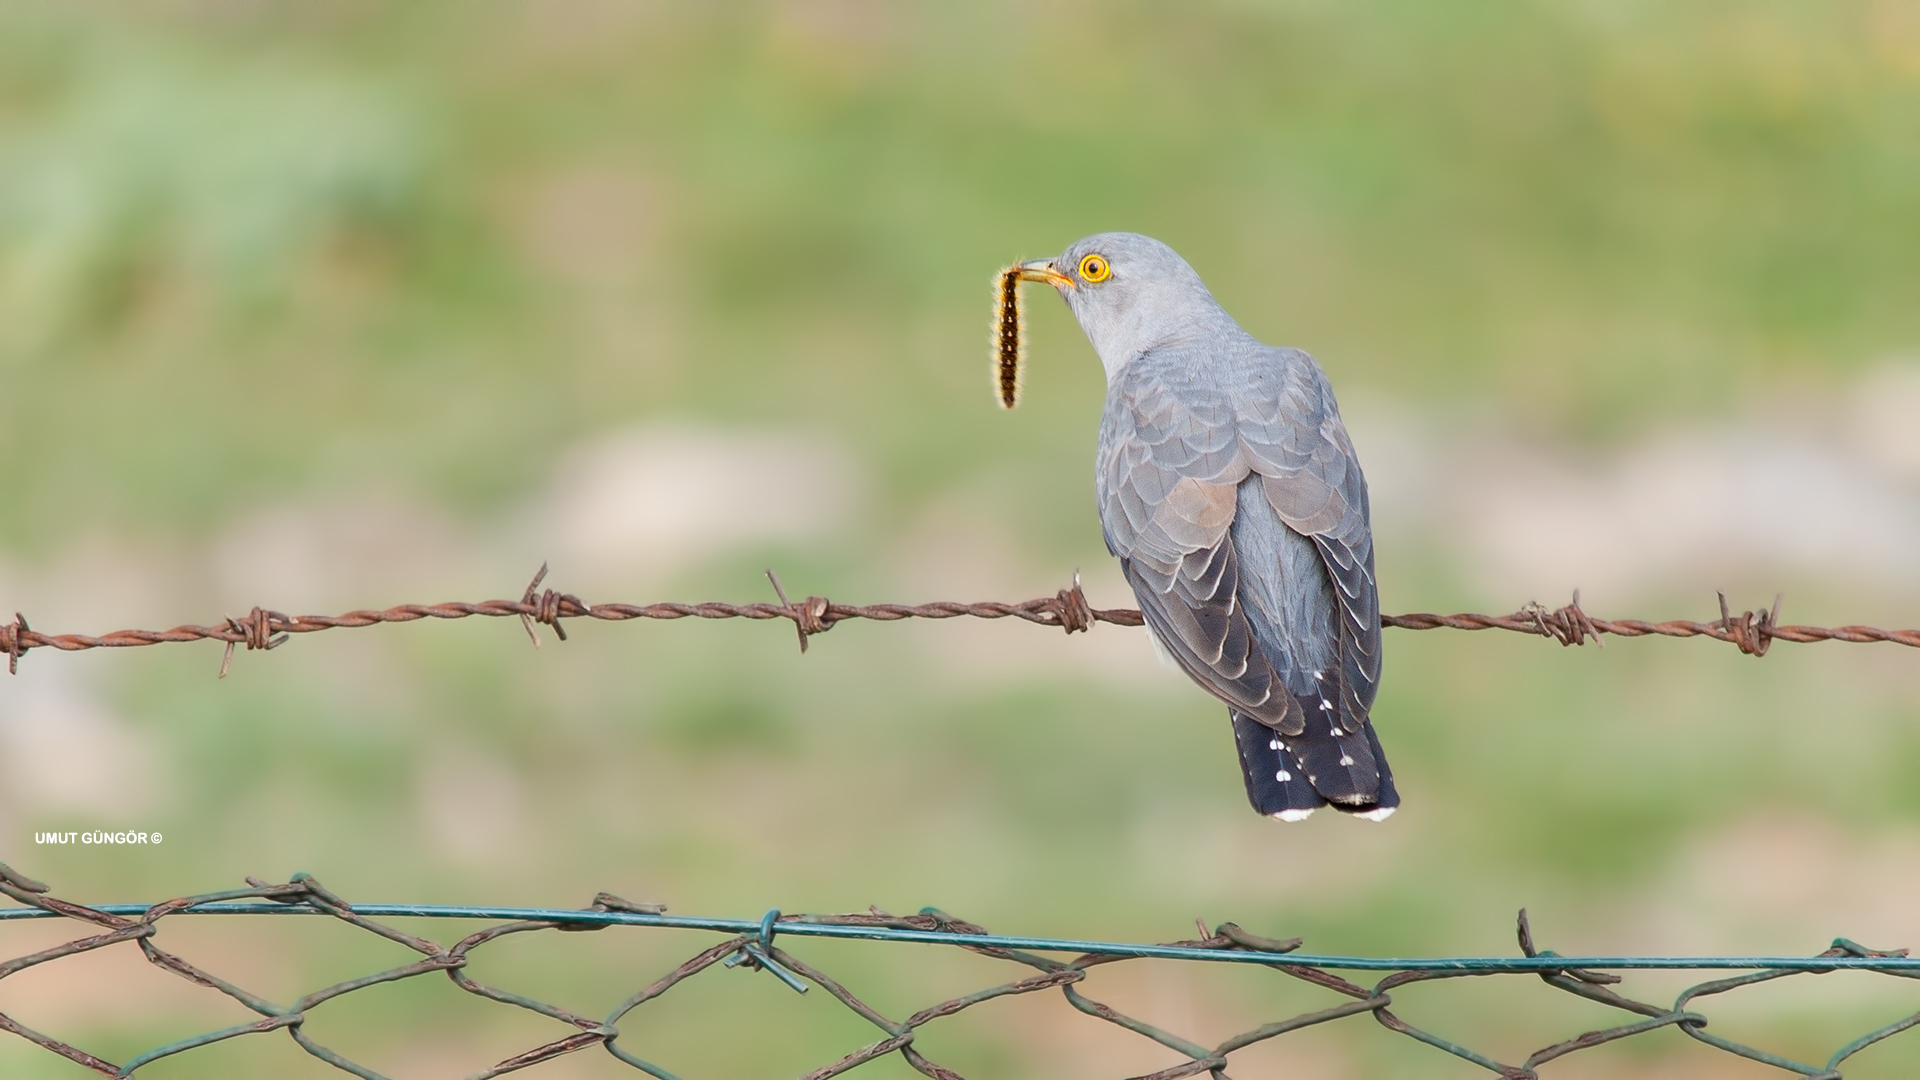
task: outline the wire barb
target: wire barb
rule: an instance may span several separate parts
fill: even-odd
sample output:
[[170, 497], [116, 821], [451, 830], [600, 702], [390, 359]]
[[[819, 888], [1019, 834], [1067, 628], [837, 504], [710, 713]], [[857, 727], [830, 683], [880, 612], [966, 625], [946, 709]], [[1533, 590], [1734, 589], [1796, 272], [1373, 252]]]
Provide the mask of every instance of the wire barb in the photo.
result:
[[1080, 573], [1076, 568], [1070, 588], [1061, 590], [1056, 596], [1058, 604], [1058, 617], [1060, 624], [1069, 635], [1090, 630], [1094, 622], [1094, 612], [1081, 587]]
[[587, 605], [571, 594], [558, 593], [550, 588], [536, 594], [537, 589], [548, 574], [548, 564], [543, 562], [523, 593], [518, 612], [522, 625], [537, 650], [542, 645], [536, 629], [536, 623], [551, 626], [560, 641], [565, 642], [568, 636], [560, 619], [583, 612]]
[[1569, 604], [1552, 612], [1537, 602], [1530, 602], [1517, 613], [1531, 618], [1538, 634], [1556, 639], [1564, 646], [1582, 645], [1589, 637], [1599, 647], [1604, 648], [1604, 643], [1592, 619], [1585, 614], [1580, 605], [1580, 592], [1576, 589]]
[[25, 635], [31, 630], [23, 614], [16, 612], [15, 619], [12, 623], [0, 625], [0, 650], [4, 650], [8, 659], [8, 671], [10, 675], [17, 674], [19, 658], [32, 646], [25, 643]]
[[226, 639], [221, 666], [217, 678], [225, 679], [229, 671], [236, 644], [244, 644], [248, 650], [271, 650], [285, 643], [290, 636], [284, 632], [276, 635], [275, 619], [283, 624], [292, 621], [280, 613], [267, 611], [257, 606], [244, 619], [226, 618], [226, 626], [230, 635]]
[[1718, 592], [1718, 598], [1721, 615], [1719, 626], [1724, 635], [1722, 639], [1732, 642], [1745, 654], [1757, 657], [1764, 656], [1770, 646], [1773, 635], [1772, 629], [1776, 622], [1783, 594], [1777, 594], [1771, 611], [1745, 611], [1736, 619], [1731, 617], [1725, 592]]
[[780, 601], [782, 615], [793, 620], [797, 630], [800, 652], [807, 653], [809, 639], [812, 635], [827, 632], [836, 620], [829, 617], [832, 606], [826, 597], [810, 596], [799, 606], [791, 602], [775, 571], [768, 567], [764, 572]]

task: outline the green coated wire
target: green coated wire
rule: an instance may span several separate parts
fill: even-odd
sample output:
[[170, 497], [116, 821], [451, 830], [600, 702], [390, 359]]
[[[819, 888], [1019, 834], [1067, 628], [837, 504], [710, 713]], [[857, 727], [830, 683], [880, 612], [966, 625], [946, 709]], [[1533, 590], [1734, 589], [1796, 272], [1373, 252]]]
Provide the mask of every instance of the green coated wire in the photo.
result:
[[[779, 935], [907, 942], [1111, 956], [1363, 971], [1424, 971], [1494, 973], [1550, 973], [1572, 968], [1626, 970], [1737, 970], [1814, 972], [1864, 970], [1920, 976], [1920, 958], [1868, 956], [1744, 957], [1655, 956], [1369, 957], [1211, 949], [1166, 945], [1108, 942], [812, 922], [801, 920], [779, 922]], [[616, 911], [451, 905], [355, 903], [350, 910], [360, 916], [550, 922], [595, 925], [625, 925], [753, 935], [757, 946], [766, 920], [679, 916]], [[172, 915], [323, 915], [328, 913], [307, 905], [269, 902], [212, 902], [178, 910]], [[25, 906], [0, 908], [0, 921], [60, 917], [56, 912]], [[147, 913], [150, 904], [92, 905], [93, 910], [135, 919]]]

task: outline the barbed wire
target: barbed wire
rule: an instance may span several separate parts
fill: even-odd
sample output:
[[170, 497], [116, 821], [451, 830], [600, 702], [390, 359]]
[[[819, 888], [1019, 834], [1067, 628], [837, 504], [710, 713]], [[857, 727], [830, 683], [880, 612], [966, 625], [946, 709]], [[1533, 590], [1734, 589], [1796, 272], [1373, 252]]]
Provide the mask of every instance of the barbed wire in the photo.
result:
[[[271, 651], [297, 634], [432, 619], [518, 617], [537, 647], [537, 625], [547, 625], [565, 641], [564, 619], [584, 618], [615, 622], [639, 619], [783, 619], [793, 621], [802, 653], [811, 638], [846, 620], [898, 621], [907, 619], [1012, 618], [1082, 633], [1097, 623], [1139, 627], [1144, 620], [1136, 608], [1092, 608], [1075, 576], [1071, 586], [1053, 595], [1019, 602], [998, 602], [847, 605], [814, 595], [793, 603], [773, 571], [766, 571], [780, 602], [726, 603], [590, 604], [574, 595], [540, 587], [549, 569], [543, 564], [519, 600], [410, 604], [331, 615], [290, 615], [259, 607], [215, 625], [181, 625], [165, 630], [125, 629], [99, 635], [34, 631], [22, 613], [0, 627], [0, 649], [13, 675], [26, 652], [38, 648], [77, 651], [211, 640], [226, 643], [219, 675], [227, 675], [235, 647]], [[1585, 613], [1576, 590], [1569, 604], [1554, 610], [1532, 602], [1510, 615], [1413, 613], [1381, 616], [1382, 626], [1404, 629], [1503, 630], [1554, 639], [1569, 647], [1611, 636], [1705, 637], [1735, 645], [1746, 655], [1764, 656], [1773, 642], [1885, 642], [1920, 648], [1920, 629], [1885, 629], [1862, 625], [1823, 627], [1778, 623], [1779, 597], [1771, 609], [1731, 613], [1724, 593], [1719, 594], [1720, 618], [1715, 621], [1603, 619]]]
[[[309, 1055], [365, 1080], [388, 1078], [315, 1041], [303, 1028], [310, 1012], [323, 1003], [379, 985], [441, 973], [467, 994], [548, 1017], [564, 1027], [552, 1038], [471, 1075], [485, 1080], [595, 1047], [657, 1080], [680, 1080], [640, 1051], [640, 1037], [619, 1027], [628, 1015], [715, 964], [765, 971], [802, 994], [815, 986], [881, 1031], [879, 1038], [803, 1075], [802, 1080], [825, 1080], [894, 1053], [934, 1080], [965, 1080], [959, 1073], [928, 1058], [916, 1044], [920, 1028], [986, 1001], [1058, 989], [1075, 1009], [1181, 1055], [1186, 1060], [1134, 1080], [1172, 1080], [1204, 1074], [1225, 1080], [1231, 1054], [1272, 1038], [1350, 1017], [1370, 1015], [1381, 1025], [1509, 1080], [1536, 1080], [1539, 1066], [1573, 1053], [1671, 1028], [1704, 1045], [1814, 1080], [1844, 1080], [1838, 1066], [1864, 1048], [1920, 1025], [1920, 1012], [1882, 1026], [1838, 1047], [1823, 1065], [1809, 1064], [1716, 1034], [1698, 1007], [1702, 999], [1789, 976], [1851, 970], [1920, 979], [1920, 962], [1901, 950], [1873, 950], [1842, 938], [1812, 957], [1564, 957], [1536, 947], [1524, 909], [1516, 922], [1520, 956], [1411, 959], [1300, 954], [1301, 939], [1276, 940], [1225, 922], [1197, 938], [1152, 945], [1001, 936], [932, 908], [906, 917], [879, 911], [837, 915], [784, 915], [776, 909], [755, 920], [668, 916], [661, 905], [635, 903], [603, 892], [581, 910], [349, 903], [306, 874], [276, 885], [248, 877], [248, 887], [181, 897], [150, 905], [86, 905], [53, 897], [44, 885], [0, 863], [0, 891], [21, 905], [0, 907], [0, 921], [60, 917], [87, 925], [89, 934], [0, 963], [0, 980], [36, 966], [114, 946], [137, 947], [148, 961], [192, 984], [223, 994], [259, 1015], [259, 1019], [179, 1039], [117, 1064], [0, 1012], [0, 1028], [103, 1076], [129, 1077], [149, 1064], [231, 1039], [284, 1031]], [[282, 1005], [231, 982], [158, 945], [161, 922], [180, 915], [230, 916], [263, 914], [324, 916], [414, 950], [419, 960], [342, 980]], [[613, 927], [703, 930], [728, 935], [618, 1003], [603, 1019], [477, 981], [465, 971], [478, 950], [509, 935], [542, 931], [603, 931]], [[1260, 965], [1327, 991], [1333, 998], [1323, 1007], [1268, 1022], [1211, 1045], [1199, 1043], [1085, 996], [1092, 968], [1139, 958]], [[1392, 1010], [1394, 990], [1418, 982], [1493, 975], [1535, 976], [1551, 987], [1633, 1016], [1614, 1027], [1592, 1030], [1546, 1045], [1517, 1064], [1507, 1064], [1407, 1022]], [[882, 1014], [841, 982], [775, 942], [777, 937], [851, 939], [947, 946], [1032, 969], [1034, 973], [932, 1004], [899, 1021]], [[1744, 972], [1687, 987], [1670, 1006], [1623, 996], [1610, 970], [1714, 969]], [[395, 917], [482, 920], [492, 924], [446, 945], [375, 920]], [[1335, 971], [1385, 972], [1369, 986]]]

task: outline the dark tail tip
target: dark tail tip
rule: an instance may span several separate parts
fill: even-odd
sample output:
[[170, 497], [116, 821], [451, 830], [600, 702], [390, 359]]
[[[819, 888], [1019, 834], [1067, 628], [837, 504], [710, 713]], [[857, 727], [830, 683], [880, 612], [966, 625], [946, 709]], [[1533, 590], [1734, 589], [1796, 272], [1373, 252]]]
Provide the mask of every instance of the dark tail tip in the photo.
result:
[[1249, 801], [1258, 813], [1284, 820], [1300, 820], [1320, 806], [1329, 805], [1346, 814], [1382, 821], [1398, 807], [1401, 800], [1372, 724], [1361, 718], [1359, 732], [1338, 727], [1315, 702], [1306, 729], [1300, 735], [1286, 736], [1240, 712], [1231, 713]]
[[1282, 737], [1273, 729], [1239, 712], [1231, 715], [1249, 803], [1261, 815], [1289, 821], [1302, 819], [1328, 802], [1314, 788], [1284, 747]]

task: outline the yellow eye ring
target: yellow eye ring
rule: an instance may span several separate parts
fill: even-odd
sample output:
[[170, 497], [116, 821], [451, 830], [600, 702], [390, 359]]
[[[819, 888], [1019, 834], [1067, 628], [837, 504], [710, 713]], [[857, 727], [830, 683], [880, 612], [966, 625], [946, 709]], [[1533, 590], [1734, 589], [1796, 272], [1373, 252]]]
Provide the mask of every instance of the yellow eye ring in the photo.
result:
[[1082, 258], [1078, 265], [1079, 276], [1089, 283], [1100, 283], [1112, 275], [1109, 261], [1104, 256], [1097, 254], [1088, 254]]

